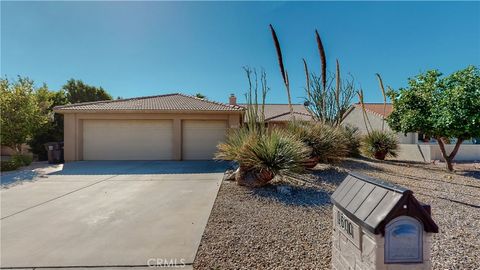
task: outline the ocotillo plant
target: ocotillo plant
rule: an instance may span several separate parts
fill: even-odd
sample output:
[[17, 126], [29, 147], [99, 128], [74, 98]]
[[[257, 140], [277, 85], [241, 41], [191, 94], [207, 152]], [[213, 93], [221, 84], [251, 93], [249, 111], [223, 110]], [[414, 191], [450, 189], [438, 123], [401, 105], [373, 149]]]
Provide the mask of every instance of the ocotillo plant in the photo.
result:
[[342, 80], [339, 61], [337, 61], [336, 71], [335, 76], [327, 76], [326, 88], [325, 92], [322, 83], [322, 78], [312, 73], [307, 76], [306, 74], [306, 79], [310, 82], [308, 87], [305, 88], [309, 104], [308, 108], [317, 120], [326, 122], [333, 125], [339, 125], [343, 119], [344, 114], [346, 113], [351, 104], [352, 99], [355, 95], [355, 86], [353, 77]]
[[284, 66], [282, 53], [279, 41], [275, 31], [272, 25], [271, 24], [269, 25], [272, 35], [272, 36], [276, 50], [279, 64], [281, 73], [286, 89], [288, 100], [289, 107], [290, 111], [291, 119], [294, 120], [294, 118], [293, 107], [291, 102], [290, 87], [289, 83], [288, 74]]
[[247, 67], [243, 67], [246, 74], [249, 86], [248, 92], [245, 94], [247, 105], [246, 115], [247, 123], [247, 127], [251, 129], [260, 133], [264, 133], [265, 123], [264, 125], [265, 117], [265, 103], [267, 94], [270, 89], [267, 84], [266, 72], [262, 69], [260, 73], [261, 102], [261, 108], [259, 111], [258, 104], [258, 93], [259, 87], [257, 70]]
[[325, 49], [321, 38], [317, 30], [315, 30], [315, 37], [320, 58], [320, 69], [321, 75], [317, 76], [313, 73], [309, 74], [305, 59], [303, 59], [307, 84], [306, 90], [309, 103], [309, 110], [316, 119], [322, 122], [331, 124], [332, 125], [340, 125], [344, 115], [348, 109], [355, 94], [355, 90], [353, 77], [349, 79], [343, 80], [341, 79], [340, 65], [338, 59], [336, 61], [336, 70], [335, 75], [329, 76], [327, 73], [327, 65]]

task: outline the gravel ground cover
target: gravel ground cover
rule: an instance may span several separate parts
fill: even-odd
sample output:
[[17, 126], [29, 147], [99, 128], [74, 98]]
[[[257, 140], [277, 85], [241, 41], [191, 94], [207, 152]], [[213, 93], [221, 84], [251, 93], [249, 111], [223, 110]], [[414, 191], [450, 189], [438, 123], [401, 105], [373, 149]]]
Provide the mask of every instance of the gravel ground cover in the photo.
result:
[[194, 269], [330, 269], [330, 253], [332, 221], [331, 206], [329, 196], [344, 178], [349, 169], [398, 184], [413, 190], [417, 199], [432, 206], [433, 217], [440, 228], [440, 233], [433, 236], [432, 257], [433, 269], [480, 269], [480, 180], [480, 163], [461, 164], [455, 174], [446, 173], [440, 165], [389, 161], [380, 162], [366, 159], [350, 159], [337, 166], [317, 166], [313, 173], [313, 184], [290, 184], [290, 189], [278, 188], [286, 186], [284, 182], [278, 181], [266, 187], [258, 189], [251, 189], [239, 186], [233, 182], [223, 182], [204, 233], [194, 264]]

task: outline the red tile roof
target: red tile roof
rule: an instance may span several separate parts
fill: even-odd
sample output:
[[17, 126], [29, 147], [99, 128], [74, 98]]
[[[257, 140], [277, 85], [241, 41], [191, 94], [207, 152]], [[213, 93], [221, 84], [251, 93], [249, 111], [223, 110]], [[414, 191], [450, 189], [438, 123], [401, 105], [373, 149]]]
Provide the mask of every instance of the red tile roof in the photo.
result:
[[53, 110], [57, 112], [80, 111], [241, 111], [245, 109], [241, 106], [225, 104], [178, 93], [170, 94], [115, 100], [100, 101], [71, 104], [62, 106], [56, 106]]
[[[376, 114], [380, 116], [387, 117], [390, 115], [393, 110], [393, 104], [388, 104], [387, 102], [386, 107], [384, 112], [384, 104], [382, 103], [364, 103], [366, 112], [367, 111]], [[361, 109], [361, 104], [357, 103], [353, 105]]]

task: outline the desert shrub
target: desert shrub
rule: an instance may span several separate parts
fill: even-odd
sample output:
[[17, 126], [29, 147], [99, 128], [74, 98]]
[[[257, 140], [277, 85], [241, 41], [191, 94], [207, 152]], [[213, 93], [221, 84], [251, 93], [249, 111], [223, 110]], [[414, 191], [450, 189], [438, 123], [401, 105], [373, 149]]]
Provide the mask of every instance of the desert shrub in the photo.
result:
[[33, 160], [32, 156], [27, 155], [23, 155], [19, 154], [20, 155], [13, 155], [10, 160], [13, 161], [21, 166], [27, 166], [31, 164]]
[[303, 163], [308, 158], [309, 150], [302, 141], [292, 134], [280, 129], [262, 130], [250, 130], [246, 128], [243, 128], [230, 131], [225, 142], [218, 145], [218, 151], [215, 159], [236, 161], [240, 167], [236, 179], [241, 184], [252, 186], [260, 186], [265, 184], [276, 176], [293, 176], [304, 171]]
[[348, 156], [353, 157], [358, 157], [360, 154], [361, 140], [361, 136], [358, 128], [354, 126], [350, 125], [346, 125], [341, 127], [341, 129], [342, 133], [346, 140], [346, 144], [348, 152]]
[[381, 160], [385, 159], [385, 157], [397, 157], [398, 144], [397, 137], [395, 133], [387, 131], [373, 130], [363, 138], [362, 145], [362, 150], [365, 155]]
[[17, 162], [18, 161], [12, 160], [2, 160], [0, 166], [0, 171], [10, 171], [15, 170], [22, 166], [22, 165]]
[[239, 155], [243, 148], [247, 143], [248, 140], [255, 140], [258, 135], [253, 131], [249, 130], [246, 128], [240, 128], [238, 129], [230, 129], [227, 134], [225, 142], [219, 144], [217, 147], [218, 150], [215, 156], [216, 159], [220, 160], [239, 161]]
[[266, 170], [271, 172], [275, 175], [287, 175], [290, 173], [299, 173], [303, 171], [303, 167], [301, 164], [307, 157], [308, 149], [304, 144], [293, 135], [279, 129], [274, 129], [262, 134], [261, 134], [254, 140], [247, 140], [247, 143], [239, 154], [239, 158], [241, 164], [258, 171]]
[[317, 158], [319, 162], [326, 163], [334, 163], [346, 157], [348, 153], [347, 140], [342, 131], [342, 128], [338, 127], [334, 127], [328, 124], [305, 122], [293, 122], [288, 125], [288, 129], [290, 133], [295, 136], [310, 148], [310, 157]]

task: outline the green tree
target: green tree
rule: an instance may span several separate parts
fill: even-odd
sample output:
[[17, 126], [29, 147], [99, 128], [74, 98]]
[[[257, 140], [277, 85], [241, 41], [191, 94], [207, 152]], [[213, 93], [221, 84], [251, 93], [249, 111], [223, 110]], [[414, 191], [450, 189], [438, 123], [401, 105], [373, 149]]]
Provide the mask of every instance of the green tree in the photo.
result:
[[202, 99], [206, 99], [206, 96], [201, 93], [197, 93], [196, 92], [195, 97]]
[[45, 149], [44, 144], [48, 142], [59, 141], [63, 141], [63, 115], [59, 114], [54, 114], [53, 107], [70, 103], [88, 102], [102, 100], [108, 100], [113, 98], [102, 88], [90, 86], [79, 80], [71, 79], [64, 85], [60, 91], [49, 91], [46, 86], [36, 92], [36, 96], [40, 107], [41, 113], [51, 120], [43, 124], [36, 131], [28, 142], [32, 152], [37, 155], [39, 160], [47, 160], [47, 153]]
[[28, 143], [33, 153], [36, 154], [39, 160], [47, 160], [47, 152], [44, 146], [44, 143], [63, 140], [63, 115], [53, 113], [53, 107], [69, 103], [63, 90], [57, 91], [48, 91], [48, 88], [45, 86], [37, 92], [36, 96], [40, 106], [41, 112], [51, 120], [45, 123], [37, 130]]
[[[392, 129], [399, 132], [420, 132], [436, 139], [446, 162], [448, 171], [453, 171], [452, 162], [463, 141], [472, 137], [480, 136], [480, 70], [472, 65], [465, 69], [455, 72], [447, 77], [442, 77], [441, 73], [435, 70], [429, 71], [409, 80], [407, 88], [402, 88], [397, 91], [389, 91], [389, 95], [393, 103], [394, 110], [387, 120]], [[445, 144], [451, 138], [458, 138], [451, 153], [446, 153]]]
[[47, 100], [42, 100], [42, 105], [37, 98], [37, 92], [44, 91], [45, 85], [39, 89], [35, 89], [33, 81], [28, 78], [19, 76], [17, 80], [12, 82], [5, 78], [0, 79], [0, 83], [1, 129], [1, 143], [14, 149], [16, 152], [21, 153], [21, 146], [29, 140], [42, 125], [48, 122], [48, 116], [42, 112], [41, 106], [45, 107], [50, 106]]
[[88, 85], [84, 83], [80, 80], [70, 79], [61, 89], [65, 91], [67, 99], [69, 103], [75, 103], [96, 101], [105, 100], [111, 100], [112, 96], [105, 91], [102, 87], [97, 87]]

